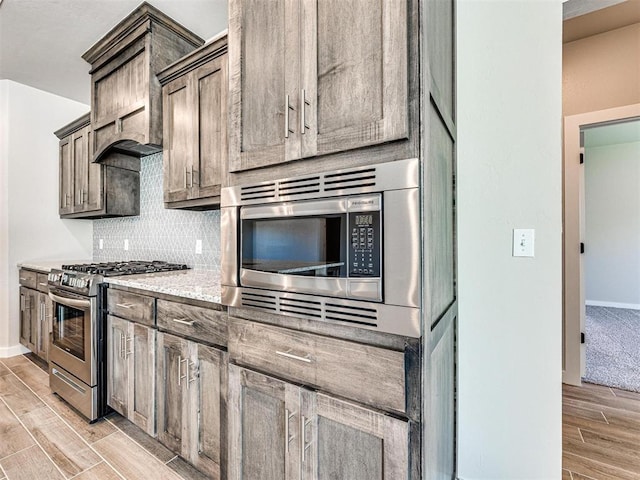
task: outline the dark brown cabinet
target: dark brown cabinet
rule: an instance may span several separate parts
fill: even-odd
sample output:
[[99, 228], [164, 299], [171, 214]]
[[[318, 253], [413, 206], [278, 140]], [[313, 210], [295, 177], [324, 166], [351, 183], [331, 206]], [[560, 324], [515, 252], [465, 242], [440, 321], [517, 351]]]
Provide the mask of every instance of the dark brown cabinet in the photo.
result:
[[182, 208], [205, 209], [219, 206], [221, 186], [224, 182], [227, 170], [228, 145], [227, 136], [227, 97], [228, 83], [227, 40], [226, 35], [213, 40], [159, 73], [158, 77], [163, 87], [163, 132], [164, 200], [166, 208]]
[[335, 0], [322, 2], [273, 0], [231, 0], [229, 7], [230, 77], [230, 172], [236, 172], [321, 155], [347, 151], [409, 137], [409, 45], [410, 1], [378, 0], [371, 2]]
[[161, 150], [162, 140], [162, 120], [161, 87], [155, 75], [163, 68], [203, 44], [203, 40], [149, 4], [144, 2], [91, 47], [82, 57], [91, 65], [91, 126], [93, 133], [91, 140], [92, 161], [101, 161], [104, 154], [112, 147], [137, 156], [151, 154]]
[[157, 399], [158, 439], [170, 449], [176, 452], [210, 477], [218, 479], [226, 478], [225, 469], [226, 463], [225, 426], [226, 422], [227, 354], [215, 348], [197, 343], [159, 331], [157, 350]]
[[55, 132], [56, 136], [60, 139], [59, 150], [60, 171], [59, 176], [59, 213], [61, 218], [94, 218], [139, 215], [139, 181], [140, 159], [119, 153], [110, 153], [107, 157], [109, 164], [97, 164], [91, 162], [91, 140], [93, 133], [90, 124], [90, 118], [88, 113]]
[[263, 480], [314, 479], [387, 480], [409, 479], [409, 423], [360, 406], [319, 393], [231, 364], [229, 368], [229, 397], [230, 411], [229, 440], [230, 480], [259, 478]]

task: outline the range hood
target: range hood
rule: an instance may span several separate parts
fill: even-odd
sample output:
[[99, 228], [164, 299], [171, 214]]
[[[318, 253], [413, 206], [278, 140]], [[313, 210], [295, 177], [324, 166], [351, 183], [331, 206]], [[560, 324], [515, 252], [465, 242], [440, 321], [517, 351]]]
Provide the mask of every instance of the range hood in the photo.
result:
[[154, 7], [144, 2], [81, 56], [91, 65], [91, 118], [93, 162], [102, 162], [108, 152], [118, 152], [138, 156], [148, 155], [162, 150], [162, 110], [161, 85], [155, 76], [160, 70], [204, 44], [202, 39]]

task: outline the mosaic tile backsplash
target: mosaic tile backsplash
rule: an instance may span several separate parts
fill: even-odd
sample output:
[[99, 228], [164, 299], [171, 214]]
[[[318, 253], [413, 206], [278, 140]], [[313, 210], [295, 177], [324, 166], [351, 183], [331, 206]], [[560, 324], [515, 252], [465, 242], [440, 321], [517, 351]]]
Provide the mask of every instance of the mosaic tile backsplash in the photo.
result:
[[[141, 158], [140, 187], [140, 215], [136, 217], [129, 217], [93, 220], [93, 261], [158, 260], [178, 263], [183, 263], [196, 270], [220, 270], [220, 214], [218, 210], [205, 212], [165, 209], [163, 201], [163, 177], [162, 152]], [[202, 254], [195, 254], [197, 240], [202, 240]], [[125, 240], [128, 240], [129, 250], [124, 249]], [[100, 239], [103, 239], [103, 249], [99, 248]]]

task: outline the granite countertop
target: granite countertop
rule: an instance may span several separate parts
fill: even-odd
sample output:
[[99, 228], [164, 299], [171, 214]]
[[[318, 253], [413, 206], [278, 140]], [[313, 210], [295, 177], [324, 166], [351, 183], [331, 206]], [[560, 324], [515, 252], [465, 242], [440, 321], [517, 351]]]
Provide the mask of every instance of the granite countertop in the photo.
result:
[[53, 269], [61, 269], [62, 264], [72, 264], [91, 263], [92, 260], [88, 259], [74, 259], [72, 260], [33, 260], [25, 261], [18, 263], [18, 268], [24, 268], [33, 270], [38, 271], [44, 273], [49, 273]]
[[220, 304], [221, 300], [220, 272], [209, 270], [181, 270], [176, 271], [109, 277], [105, 277], [104, 281], [113, 285], [117, 285], [155, 292]]

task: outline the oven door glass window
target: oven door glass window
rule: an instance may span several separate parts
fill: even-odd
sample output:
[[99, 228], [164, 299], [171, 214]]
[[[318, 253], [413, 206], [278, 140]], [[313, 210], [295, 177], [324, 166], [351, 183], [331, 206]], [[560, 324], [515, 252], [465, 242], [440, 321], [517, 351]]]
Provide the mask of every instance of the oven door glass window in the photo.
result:
[[242, 219], [242, 268], [269, 273], [322, 277], [347, 277], [346, 229], [347, 215], [343, 214], [332, 215], [258, 219]]
[[83, 310], [68, 306], [56, 303], [56, 315], [54, 315], [53, 336], [53, 344], [80, 359], [85, 361], [85, 336], [91, 333], [85, 330], [85, 316], [89, 314]]

